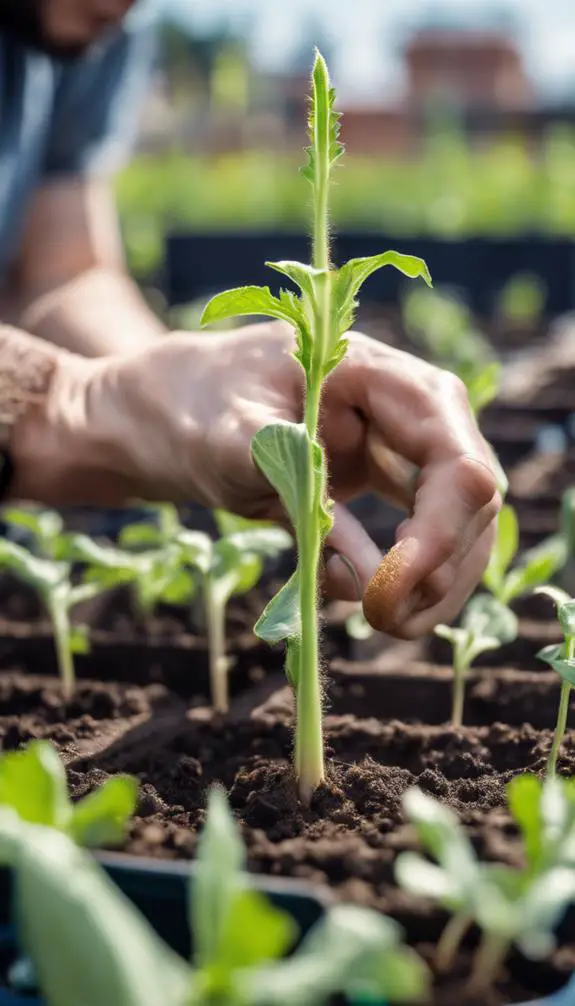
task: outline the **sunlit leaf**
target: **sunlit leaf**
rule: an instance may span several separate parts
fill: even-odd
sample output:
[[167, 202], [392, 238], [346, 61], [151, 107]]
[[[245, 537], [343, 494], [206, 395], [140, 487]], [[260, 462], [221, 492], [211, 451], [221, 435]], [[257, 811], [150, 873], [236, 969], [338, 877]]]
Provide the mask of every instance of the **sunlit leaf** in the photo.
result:
[[67, 784], [65, 770], [59, 757], [52, 745], [44, 741], [34, 741], [23, 751], [10, 752], [0, 756], [0, 805], [11, 807], [23, 821], [45, 825], [58, 829], [66, 829], [71, 817], [71, 806], [67, 793]]
[[273, 645], [292, 638], [299, 638], [301, 634], [301, 617], [299, 605], [299, 575], [297, 570], [268, 604], [253, 630], [257, 637]]
[[510, 505], [504, 505], [498, 515], [496, 525], [496, 536], [491, 551], [488, 565], [483, 578], [483, 583], [496, 597], [500, 596], [507, 571], [517, 552], [519, 537], [519, 529], [516, 511]]
[[138, 790], [138, 781], [130, 776], [117, 776], [107, 780], [98, 788], [74, 805], [72, 817], [69, 828], [70, 834], [78, 844], [87, 847], [95, 847], [117, 845], [123, 842], [128, 824], [136, 809]]
[[296, 305], [285, 298], [280, 299], [274, 296], [268, 287], [247, 286], [220, 293], [210, 300], [205, 309], [201, 319], [201, 325], [204, 326], [233, 317], [262, 315], [282, 320], [296, 326], [300, 324], [301, 314]]
[[218, 789], [212, 789], [209, 796], [206, 823], [199, 840], [197, 852], [197, 868], [190, 898], [190, 922], [195, 941], [195, 963], [197, 967], [207, 967], [218, 962], [218, 957], [232, 906], [238, 892], [244, 885], [241, 873], [244, 866], [245, 853], [236, 822], [231, 813], [224, 793]]

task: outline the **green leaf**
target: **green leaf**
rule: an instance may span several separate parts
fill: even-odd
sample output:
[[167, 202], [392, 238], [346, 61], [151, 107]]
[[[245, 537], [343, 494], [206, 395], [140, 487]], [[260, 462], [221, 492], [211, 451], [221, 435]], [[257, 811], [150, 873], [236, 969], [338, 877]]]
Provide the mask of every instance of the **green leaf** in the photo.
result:
[[42, 593], [47, 593], [69, 577], [70, 571], [68, 564], [34, 556], [25, 549], [13, 542], [6, 539], [0, 539], [0, 567], [8, 570], [24, 582], [32, 586]]
[[90, 653], [91, 648], [89, 634], [89, 629], [87, 625], [75, 625], [71, 627], [69, 638], [69, 644], [70, 652], [75, 655], [85, 655]]
[[79, 845], [94, 848], [121, 844], [124, 840], [127, 826], [136, 809], [138, 790], [138, 783], [135, 778], [128, 776], [118, 776], [109, 779], [98, 788], [74, 805], [69, 831], [71, 836]]
[[284, 551], [292, 547], [294, 543], [292, 537], [288, 532], [277, 526], [273, 526], [265, 528], [257, 528], [235, 532], [227, 537], [227, 542], [243, 554], [250, 552], [257, 556], [264, 558], [274, 558]]
[[335, 111], [335, 91], [331, 86], [326, 61], [317, 49], [312, 75], [312, 95], [308, 120], [308, 133], [311, 143], [307, 150], [308, 162], [301, 170], [302, 175], [315, 187], [318, 183], [320, 167], [325, 159], [330, 170], [344, 154], [344, 148], [339, 139], [341, 128], [340, 123], [341, 115]]
[[34, 536], [36, 545], [44, 557], [52, 559], [59, 558], [58, 552], [64, 524], [61, 515], [55, 511], [47, 509], [6, 507], [2, 512], [3, 517], [8, 523], [26, 530]]
[[299, 602], [299, 574], [297, 570], [268, 604], [253, 630], [257, 637], [272, 645], [301, 636], [301, 620]]
[[285, 956], [294, 943], [298, 933], [297, 926], [290, 915], [274, 907], [265, 895], [255, 890], [247, 888], [237, 892], [231, 904], [223, 927], [217, 961], [219, 969], [231, 974], [238, 969], [254, 967], [264, 962], [277, 960]]
[[400, 945], [401, 932], [396, 923], [373, 911], [349, 905], [341, 905], [331, 909], [306, 938], [298, 951], [290, 959], [245, 975], [238, 989], [243, 995], [242, 1000], [258, 1006], [325, 1006], [339, 993], [353, 1000], [368, 996], [369, 1000], [393, 1002], [417, 1001], [425, 994], [429, 980], [426, 968], [414, 952]]
[[225, 604], [231, 596], [244, 594], [251, 590], [260, 580], [263, 569], [263, 563], [261, 558], [253, 552], [242, 553], [234, 547], [230, 540], [222, 539], [216, 543], [214, 551], [215, 557], [213, 569], [210, 575], [210, 580], [217, 599], [220, 604]]
[[301, 657], [301, 639], [298, 635], [287, 638], [286, 655], [284, 670], [289, 684], [296, 693], [297, 691], [300, 679]]
[[309, 456], [313, 446], [304, 424], [296, 424], [284, 422], [276, 422], [263, 427], [252, 439], [251, 450], [254, 461], [279, 495], [295, 529], [298, 530], [305, 505], [305, 488], [308, 480]]
[[210, 572], [212, 568], [214, 557], [213, 543], [209, 535], [201, 532], [185, 529], [178, 532], [177, 544], [184, 562], [193, 568], [199, 569], [202, 573], [206, 574]]
[[119, 543], [122, 548], [127, 549], [142, 550], [146, 548], [157, 548], [161, 543], [161, 535], [158, 528], [151, 523], [139, 522], [127, 526], [122, 529], [119, 536]]
[[308, 299], [312, 306], [316, 300], [316, 279], [325, 275], [322, 271], [315, 268], [313, 266], [293, 261], [281, 261], [279, 262], [266, 262], [266, 266], [286, 276], [300, 288], [302, 294]]
[[[92, 857], [83, 852], [66, 836], [53, 830], [21, 823], [17, 841], [12, 843], [12, 864], [15, 876], [14, 900], [21, 946], [32, 962], [47, 1006], [101, 1006], [105, 1003], [122, 1006], [184, 1006], [191, 976], [189, 967], [164, 944], [127, 898], [123, 896]], [[4, 830], [0, 821], [0, 848]]]
[[450, 875], [445, 869], [430, 862], [417, 853], [405, 852], [397, 856], [394, 869], [396, 881], [402, 889], [421, 898], [427, 898], [448, 908], [454, 913], [467, 904], [464, 890], [456, 877]]
[[564, 634], [567, 637], [575, 635], [575, 602], [566, 591], [551, 585], [546, 585], [535, 590], [534, 593], [545, 595], [555, 602], [557, 609], [557, 616]]
[[497, 646], [512, 642], [516, 639], [518, 631], [518, 624], [517, 617], [506, 606], [490, 595], [479, 594], [473, 597], [468, 603], [465, 609], [462, 620], [462, 628], [470, 633], [474, 638], [476, 644], [489, 640]]
[[568, 659], [565, 655], [565, 648], [564, 644], [559, 644], [555, 645], [549, 645], [540, 650], [537, 654], [537, 658], [549, 664], [560, 676], [566, 682], [575, 687], [575, 660]]
[[212, 789], [209, 796], [206, 822], [198, 843], [196, 876], [190, 895], [190, 924], [195, 940], [195, 966], [205, 968], [219, 963], [223, 935], [226, 930], [229, 914], [238, 892], [244, 885], [242, 874], [245, 858], [245, 852], [238, 828], [230, 810], [224, 793], [218, 789]]
[[7, 753], [0, 758], [0, 805], [11, 807], [22, 820], [32, 823], [45, 825], [62, 830], [66, 829], [72, 814], [71, 804], [68, 797], [66, 776], [62, 762], [52, 745], [43, 741], [33, 741], [25, 750]]
[[341, 327], [344, 331], [352, 325], [357, 294], [364, 283], [373, 273], [386, 266], [392, 266], [410, 279], [423, 278], [428, 286], [432, 285], [431, 277], [426, 264], [423, 260], [414, 256], [406, 255], [393, 251], [389, 251], [378, 255], [362, 258], [352, 259], [340, 268], [335, 275], [333, 285], [334, 308], [337, 313]]
[[500, 388], [502, 376], [502, 367], [499, 361], [492, 361], [470, 377], [466, 383], [470, 405], [476, 417], [496, 398]]
[[505, 581], [501, 600], [507, 603], [516, 598], [547, 582], [563, 567], [567, 559], [567, 543], [562, 535], [558, 534], [549, 537], [544, 542], [523, 554], [518, 568], [510, 572]]
[[416, 829], [419, 839], [425, 850], [433, 856], [454, 882], [458, 884], [463, 896], [470, 897], [478, 878], [479, 865], [472, 847], [457, 818], [450, 809], [417, 788], [412, 788], [404, 794], [403, 805], [406, 816]]
[[297, 306], [297, 301], [292, 301], [285, 297], [278, 298], [273, 295], [268, 287], [248, 286], [222, 292], [210, 300], [206, 306], [201, 319], [201, 327], [207, 326], [212, 323], [239, 316], [253, 316], [260, 315], [279, 319], [297, 327], [301, 322], [302, 318], [301, 311]]
[[510, 812], [520, 829], [524, 844], [528, 864], [532, 870], [541, 859], [543, 834], [542, 828], [541, 811], [542, 781], [537, 777], [530, 774], [524, 774], [514, 778], [507, 786], [507, 800]]
[[160, 601], [165, 604], [176, 606], [188, 606], [193, 599], [196, 593], [196, 585], [191, 574], [183, 569], [181, 569], [175, 572], [173, 576], [160, 595]]
[[522, 901], [520, 907], [519, 932], [515, 941], [522, 953], [530, 959], [539, 960], [549, 955], [556, 945], [555, 930], [564, 916], [569, 904], [575, 900], [575, 872], [571, 869], [558, 867], [546, 871], [533, 882]]
[[491, 552], [488, 565], [483, 578], [483, 583], [491, 593], [500, 600], [505, 576], [517, 552], [519, 540], [519, 529], [516, 511], [510, 505], [504, 505], [498, 514], [496, 535]]

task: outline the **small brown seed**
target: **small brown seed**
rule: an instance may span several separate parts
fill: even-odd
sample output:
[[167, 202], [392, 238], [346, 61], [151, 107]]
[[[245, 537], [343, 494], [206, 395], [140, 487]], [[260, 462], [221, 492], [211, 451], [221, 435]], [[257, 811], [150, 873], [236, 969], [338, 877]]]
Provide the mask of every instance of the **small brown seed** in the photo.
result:
[[397, 617], [397, 610], [401, 601], [398, 591], [402, 566], [402, 560], [395, 546], [383, 558], [377, 570], [367, 586], [363, 599], [363, 610], [365, 618], [374, 629], [383, 632], [390, 631], [396, 623]]

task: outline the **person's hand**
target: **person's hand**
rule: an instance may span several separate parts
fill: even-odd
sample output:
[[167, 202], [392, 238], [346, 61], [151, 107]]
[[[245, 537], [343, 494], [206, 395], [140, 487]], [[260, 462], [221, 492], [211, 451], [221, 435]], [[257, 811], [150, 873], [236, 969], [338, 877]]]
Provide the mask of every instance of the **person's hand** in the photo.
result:
[[[396, 635], [410, 637], [426, 632], [438, 622], [453, 618], [478, 582], [487, 561], [495, 518], [500, 502], [488, 450], [471, 413], [463, 385], [450, 374], [357, 333], [351, 333], [348, 356], [328, 380], [323, 401], [321, 435], [329, 457], [330, 493], [335, 501], [335, 525], [328, 542], [334, 551], [326, 564], [326, 587], [333, 596], [357, 599], [357, 583], [348, 566], [352, 564], [363, 591], [382, 559], [379, 551], [344, 503], [364, 491], [375, 490], [412, 513], [397, 530], [398, 554], [401, 558], [395, 621], [388, 628]], [[294, 334], [284, 326], [269, 323], [222, 334], [176, 334], [129, 358], [90, 362], [95, 369], [82, 405], [101, 470], [116, 473], [115, 491], [101, 489], [101, 502], [108, 502], [113, 494], [160, 500], [186, 501], [191, 499], [256, 519], [285, 519], [279, 500], [250, 457], [250, 441], [259, 428], [275, 420], [302, 421], [303, 373], [291, 355]]]

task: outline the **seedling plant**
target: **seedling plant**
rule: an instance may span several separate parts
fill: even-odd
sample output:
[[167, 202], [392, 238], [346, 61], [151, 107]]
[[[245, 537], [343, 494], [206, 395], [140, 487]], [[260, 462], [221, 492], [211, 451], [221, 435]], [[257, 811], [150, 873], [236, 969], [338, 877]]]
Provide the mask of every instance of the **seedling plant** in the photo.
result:
[[435, 629], [436, 635], [449, 641], [453, 651], [453, 683], [451, 721], [454, 726], [462, 726], [465, 696], [465, 686], [471, 664], [483, 653], [499, 649], [502, 645], [515, 641], [518, 631], [517, 618], [511, 610], [495, 598], [485, 594], [480, 594], [472, 598], [465, 607], [460, 626], [456, 627], [440, 624]]
[[518, 598], [547, 583], [561, 570], [567, 561], [569, 545], [567, 537], [563, 532], [550, 536], [540, 544], [522, 554], [516, 566], [511, 568], [517, 555], [519, 542], [519, 530], [516, 512], [510, 505], [504, 505], [498, 514], [496, 536], [488, 565], [483, 578], [483, 585], [502, 605], [508, 605]]
[[551, 779], [543, 783], [537, 777], [526, 775], [515, 778], [508, 786], [509, 808], [523, 838], [525, 867], [518, 869], [498, 864], [480, 862], [458, 819], [450, 809], [418, 789], [409, 790], [403, 799], [406, 816], [415, 827], [421, 845], [435, 863], [411, 851], [400, 854], [396, 861], [396, 878], [403, 889], [420, 897], [426, 897], [445, 908], [451, 915], [438, 946], [436, 964], [439, 971], [449, 970], [465, 933], [473, 923], [480, 928], [481, 938], [470, 983], [479, 992], [494, 983], [512, 944], [528, 958], [538, 960], [547, 956], [555, 947], [554, 931], [575, 896], [575, 872], [573, 868], [575, 845], [575, 789], [571, 781]]
[[91, 793], [74, 803], [69, 799], [64, 765], [52, 745], [43, 741], [34, 741], [21, 750], [0, 755], [0, 808], [10, 808], [23, 821], [36, 825], [41, 825], [64, 833], [81, 846], [93, 848], [120, 844], [124, 838], [126, 827], [136, 809], [138, 785], [135, 779], [126, 775], [112, 777]]
[[566, 729], [572, 688], [575, 686], [575, 600], [560, 588], [548, 586], [538, 588], [535, 592], [549, 597], [556, 605], [557, 617], [564, 636], [563, 644], [545, 646], [538, 654], [538, 658], [550, 665], [559, 675], [561, 679], [560, 701], [555, 732], [547, 766], [548, 776], [555, 776], [559, 753]]
[[215, 789], [209, 797], [207, 819], [199, 844], [197, 860], [189, 891], [189, 920], [195, 950], [190, 964], [169, 950], [134, 907], [114, 886], [97, 862], [80, 849], [67, 832], [35, 814], [23, 813], [21, 796], [0, 806], [0, 862], [11, 866], [15, 877], [14, 900], [20, 938], [47, 1006], [101, 1006], [102, 1002], [123, 1006], [246, 1006], [327, 1006], [335, 995], [365, 991], [390, 1003], [420, 1001], [428, 986], [428, 970], [413, 951], [402, 946], [400, 927], [378, 913], [349, 905], [331, 909], [287, 960], [298, 935], [293, 918], [274, 906], [251, 882], [245, 871], [245, 849], [223, 793]]
[[157, 527], [144, 523], [127, 527], [120, 540], [123, 545], [133, 547], [142, 544], [153, 544], [164, 550], [174, 550], [177, 556], [178, 570], [167, 591], [162, 591], [161, 600], [189, 605], [199, 587], [204, 609], [208, 639], [212, 704], [217, 712], [226, 713], [229, 704], [228, 665], [225, 624], [227, 605], [231, 597], [249, 592], [261, 579], [265, 559], [272, 559], [292, 545], [292, 537], [280, 527], [247, 521], [221, 510], [214, 511], [213, 515], [220, 535], [215, 542], [208, 534], [189, 530], [180, 522], [176, 508], [165, 503], [155, 508], [158, 515]]
[[278, 493], [295, 530], [298, 554], [298, 569], [270, 603], [255, 628], [257, 635], [271, 644], [287, 643], [286, 673], [296, 698], [295, 769], [301, 798], [307, 805], [324, 778], [318, 600], [320, 563], [323, 544], [332, 526], [332, 510], [328, 495], [326, 458], [320, 442], [319, 413], [324, 382], [346, 355], [348, 332], [355, 316], [358, 291], [372, 273], [389, 264], [410, 278], [421, 277], [431, 286], [429, 273], [423, 260], [391, 251], [373, 257], [351, 260], [339, 269], [333, 266], [330, 249], [329, 194], [334, 169], [345, 151], [339, 140], [340, 116], [335, 110], [335, 96], [324, 59], [318, 51], [313, 69], [308, 158], [303, 174], [313, 188], [312, 265], [286, 261], [267, 263], [299, 288], [299, 296], [285, 289], [277, 297], [266, 287], [244, 287], [219, 294], [207, 305], [202, 319], [204, 326], [230, 317], [262, 315], [286, 322], [295, 330], [295, 356], [305, 375], [304, 422], [300, 423], [274, 422], [258, 432], [251, 443], [254, 461]]
[[0, 542], [0, 566], [34, 589], [42, 601], [52, 624], [58, 665], [64, 697], [69, 700], [73, 694], [75, 686], [74, 654], [89, 652], [89, 643], [85, 626], [72, 625], [70, 615], [74, 607], [97, 596], [103, 588], [97, 583], [72, 584], [72, 562], [35, 556], [21, 546], [3, 538]]

